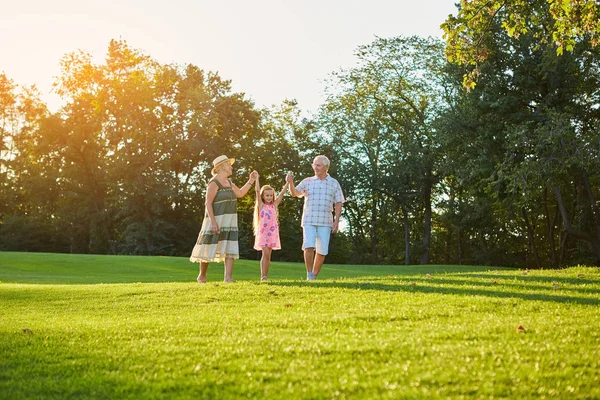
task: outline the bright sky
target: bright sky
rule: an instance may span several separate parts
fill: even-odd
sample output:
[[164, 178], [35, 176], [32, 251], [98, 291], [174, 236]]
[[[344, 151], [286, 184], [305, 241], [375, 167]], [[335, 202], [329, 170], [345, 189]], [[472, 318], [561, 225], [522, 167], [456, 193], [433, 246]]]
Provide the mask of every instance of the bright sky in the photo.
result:
[[206, 71], [215, 71], [224, 79], [232, 80], [233, 91], [243, 92], [259, 106], [270, 106], [286, 99], [297, 99], [302, 110], [313, 111], [323, 102], [323, 82], [332, 72], [354, 65], [354, 52], [359, 45], [371, 43], [377, 37], [409, 36], [413, 35], [441, 37], [440, 25], [448, 15], [456, 13], [455, 0], [175, 0], [158, 2], [154, 0], [22, 0], [3, 2], [0, 14], [0, 70], [18, 85], [36, 84], [53, 112], [60, 104], [56, 96], [50, 94], [52, 81], [60, 74], [59, 60], [66, 54], [80, 49], [91, 53], [100, 64], [103, 60], [111, 39], [124, 39], [132, 47], [162, 63], [193, 64]]

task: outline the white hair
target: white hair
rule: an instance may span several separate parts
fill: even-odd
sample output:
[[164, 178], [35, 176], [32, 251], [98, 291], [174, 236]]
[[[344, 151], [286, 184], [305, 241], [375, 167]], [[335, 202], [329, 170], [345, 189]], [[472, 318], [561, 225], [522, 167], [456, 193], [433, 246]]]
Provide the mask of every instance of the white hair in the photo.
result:
[[319, 155], [315, 157], [315, 161], [316, 159], [320, 159], [325, 166], [329, 167], [330, 165], [330, 160], [324, 155]]

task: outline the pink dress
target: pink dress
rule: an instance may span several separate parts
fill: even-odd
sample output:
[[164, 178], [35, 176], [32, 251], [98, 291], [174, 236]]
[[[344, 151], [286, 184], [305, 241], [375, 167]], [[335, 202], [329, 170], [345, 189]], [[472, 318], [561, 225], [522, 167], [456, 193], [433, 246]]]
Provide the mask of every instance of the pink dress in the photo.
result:
[[277, 212], [273, 204], [263, 204], [263, 207], [259, 215], [259, 232], [255, 239], [254, 249], [258, 250], [262, 250], [263, 247], [268, 247], [274, 250], [281, 249], [277, 216]]

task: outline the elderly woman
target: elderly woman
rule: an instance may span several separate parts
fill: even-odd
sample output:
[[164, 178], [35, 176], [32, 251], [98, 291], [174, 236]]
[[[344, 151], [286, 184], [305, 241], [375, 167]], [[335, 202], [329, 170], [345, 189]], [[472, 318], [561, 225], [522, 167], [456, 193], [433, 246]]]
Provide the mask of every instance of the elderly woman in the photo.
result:
[[224, 262], [224, 282], [234, 282], [232, 275], [234, 260], [239, 258], [237, 211], [237, 199], [245, 196], [258, 176], [256, 170], [251, 173], [248, 181], [239, 189], [229, 178], [232, 174], [235, 159], [222, 155], [213, 160], [212, 178], [209, 182], [206, 193], [205, 214], [201, 229], [195, 246], [190, 257], [190, 261], [200, 263], [200, 271], [196, 281], [200, 283], [207, 283], [206, 273], [210, 262]]

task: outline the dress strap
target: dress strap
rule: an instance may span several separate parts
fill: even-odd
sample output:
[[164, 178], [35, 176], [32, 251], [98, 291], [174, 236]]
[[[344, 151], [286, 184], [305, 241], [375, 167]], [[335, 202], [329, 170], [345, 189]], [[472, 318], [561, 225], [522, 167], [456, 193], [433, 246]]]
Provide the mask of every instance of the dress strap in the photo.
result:
[[227, 187], [223, 186], [216, 178], [213, 178], [209, 180], [209, 185], [211, 181], [212, 182], [215, 182], [218, 186], [219, 190], [228, 189], [232, 189], [232, 187], [233, 185], [231, 180], [229, 179], [227, 180], [229, 184], [229, 186]]
[[209, 185], [211, 181], [212, 182], [215, 182], [218, 186], [219, 190], [223, 189], [223, 187], [221, 183], [215, 178], [213, 178], [209, 180]]

